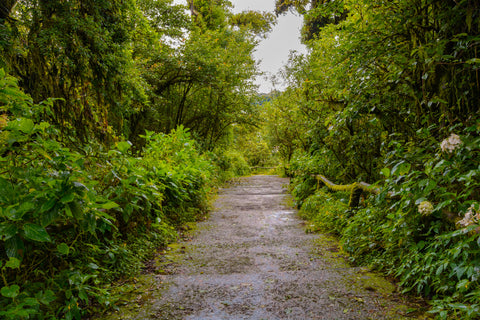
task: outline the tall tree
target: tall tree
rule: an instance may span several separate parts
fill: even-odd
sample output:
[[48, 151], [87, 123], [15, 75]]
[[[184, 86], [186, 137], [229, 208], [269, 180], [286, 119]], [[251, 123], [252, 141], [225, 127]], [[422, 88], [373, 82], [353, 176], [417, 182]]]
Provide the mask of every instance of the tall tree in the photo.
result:
[[166, 45], [152, 55], [150, 61], [144, 65], [144, 76], [151, 88], [151, 103], [138, 122], [143, 122], [149, 130], [170, 131], [181, 125], [191, 129], [206, 149], [213, 149], [219, 140], [229, 132], [229, 127], [236, 123], [254, 124], [256, 116], [255, 89], [250, 80], [257, 71], [252, 55], [256, 42], [255, 36], [266, 33], [274, 21], [273, 16], [266, 14], [252, 14], [240, 20], [231, 20], [232, 15], [228, 8], [232, 5], [227, 1], [190, 1], [192, 23], [189, 32], [179, 39], [178, 44], [174, 47]]
[[109, 0], [99, 1], [89, 1], [31, 0], [18, 3], [13, 14], [15, 19], [8, 23], [9, 34], [5, 35], [13, 40], [2, 44], [2, 54], [7, 57], [6, 62], [9, 71], [20, 79], [20, 84], [37, 102], [50, 97], [63, 99], [55, 102], [51, 116], [55, 122], [66, 130], [76, 132], [77, 136], [85, 140], [92, 132], [101, 139], [107, 139], [113, 132], [122, 132], [122, 115], [138, 101], [142, 100], [142, 88], [138, 85], [139, 81], [135, 77], [129, 46], [134, 28], [138, 24], [142, 17], [136, 9], [135, 2], [130, 0], [119, 2]]

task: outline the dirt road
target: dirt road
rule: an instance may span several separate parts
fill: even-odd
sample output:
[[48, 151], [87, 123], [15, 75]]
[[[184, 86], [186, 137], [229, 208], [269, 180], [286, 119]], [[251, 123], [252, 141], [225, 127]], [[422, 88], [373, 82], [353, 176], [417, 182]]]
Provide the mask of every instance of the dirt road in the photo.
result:
[[340, 254], [334, 241], [323, 235], [308, 234], [304, 231], [303, 222], [296, 217], [296, 211], [289, 206], [285, 186], [289, 180], [273, 176], [254, 176], [241, 179], [231, 187], [221, 190], [210, 218], [199, 224], [191, 238], [176, 245], [167, 253], [159, 255], [153, 264], [155, 272], [139, 280], [136, 303], [129, 303], [110, 319], [337, 319], [417, 319], [420, 317], [407, 316], [410, 307], [394, 293], [395, 287], [387, 281], [362, 269], [349, 266]]

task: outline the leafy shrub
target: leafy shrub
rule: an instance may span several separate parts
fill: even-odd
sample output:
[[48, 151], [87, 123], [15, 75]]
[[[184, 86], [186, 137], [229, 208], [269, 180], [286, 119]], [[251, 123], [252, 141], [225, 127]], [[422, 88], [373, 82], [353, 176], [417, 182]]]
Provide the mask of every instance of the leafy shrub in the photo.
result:
[[315, 231], [325, 231], [340, 234], [348, 220], [349, 215], [348, 210], [348, 199], [349, 195], [341, 192], [337, 193], [331, 193], [322, 188], [314, 193], [313, 195], [307, 198], [300, 208], [300, 216], [305, 219], [309, 220], [310, 224], [308, 230], [312, 232]]
[[[301, 204], [301, 215], [312, 222], [311, 228], [335, 231], [340, 235], [343, 249], [350, 254], [352, 261], [377, 268], [397, 277], [404, 291], [431, 297], [433, 307], [431, 311], [442, 319], [477, 319], [480, 315], [480, 267], [480, 206], [478, 199], [480, 182], [478, 157], [480, 149], [479, 127], [475, 126], [465, 126], [462, 135], [451, 134], [438, 143], [427, 130], [418, 131], [420, 144], [394, 142], [392, 150], [386, 157], [387, 165], [382, 171], [385, 187], [381, 193], [368, 199], [361, 208], [349, 212], [343, 202], [322, 190], [312, 192], [314, 186], [310, 177], [300, 176], [293, 179], [293, 193]], [[301, 172], [302, 166], [295, 172]]]
[[212, 159], [215, 164], [219, 169], [217, 173], [219, 174], [218, 181], [226, 181], [232, 178], [246, 175], [250, 173], [250, 168], [242, 153], [234, 150], [226, 150], [228, 151], [219, 152], [216, 154], [211, 154]]
[[194, 221], [199, 213], [206, 211], [207, 207], [206, 199], [211, 187], [210, 180], [215, 173], [215, 169], [206, 156], [200, 154], [195, 142], [191, 137], [189, 132], [181, 126], [167, 135], [160, 133], [156, 134], [148, 131], [145, 137], [147, 141], [147, 146], [142, 162], [149, 174], [161, 182], [164, 187], [163, 191], [165, 198], [163, 209], [167, 218], [176, 224]]
[[107, 283], [121, 276], [130, 276], [140, 270], [143, 261], [153, 253], [153, 248], [164, 245], [175, 238], [175, 226], [194, 219], [207, 208], [207, 194], [211, 187], [213, 168], [205, 157], [201, 155], [186, 130], [180, 128], [167, 135], [148, 132], [145, 137], [147, 141], [143, 156], [135, 157], [130, 153], [131, 145], [128, 141], [119, 141], [110, 149], [94, 142], [84, 146], [73, 141], [64, 142], [55, 126], [42, 120], [42, 114], [50, 112], [51, 102], [33, 104], [30, 98], [18, 89], [15, 79], [8, 76], [0, 68], [0, 192], [0, 273], [3, 284], [0, 294], [0, 317], [7, 319], [50, 318], [81, 319], [95, 303], [105, 307], [112, 307], [116, 299], [109, 294]]

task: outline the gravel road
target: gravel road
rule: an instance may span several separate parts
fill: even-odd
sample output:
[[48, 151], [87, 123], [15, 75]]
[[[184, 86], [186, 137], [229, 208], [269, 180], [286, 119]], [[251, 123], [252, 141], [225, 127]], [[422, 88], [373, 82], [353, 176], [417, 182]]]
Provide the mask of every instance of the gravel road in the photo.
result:
[[111, 319], [264, 319], [272, 320], [279, 319], [422, 319], [425, 317], [408, 313], [415, 305], [400, 296], [390, 282], [362, 268], [349, 266], [339, 249], [336, 241], [326, 235], [305, 233], [304, 223], [296, 215], [296, 210], [289, 205], [289, 196], [286, 191], [287, 179], [271, 176], [253, 176], [240, 179], [227, 188], [220, 191], [209, 219], [198, 224], [189, 237], [159, 254], [151, 263], [151, 272], [138, 280], [135, 302], [129, 302], [117, 312], [111, 315]]

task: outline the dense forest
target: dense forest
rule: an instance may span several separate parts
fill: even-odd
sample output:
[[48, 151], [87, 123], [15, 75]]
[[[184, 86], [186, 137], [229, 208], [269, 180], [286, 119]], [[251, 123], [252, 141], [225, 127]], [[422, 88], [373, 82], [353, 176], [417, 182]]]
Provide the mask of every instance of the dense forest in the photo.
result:
[[[80, 319], [114, 307], [120, 297], [112, 290], [114, 281], [136, 275], [156, 249], [176, 239], [179, 227], [206, 217], [213, 189], [228, 179], [250, 173], [250, 167], [278, 165], [291, 179], [291, 190], [310, 231], [327, 230], [336, 234], [354, 264], [370, 266], [395, 278], [403, 291], [429, 298], [432, 314], [441, 319], [475, 319], [480, 317], [480, 113], [480, 56], [480, 4], [475, 0], [277, 0], [275, 13], [247, 11], [234, 15], [229, 0], [189, 0], [178, 6], [171, 0], [7, 0], [0, 3], [0, 315], [3, 319]], [[294, 11], [303, 16], [302, 40], [309, 49], [306, 55], [292, 53], [281, 74], [288, 85], [285, 90], [264, 95], [257, 93], [253, 78], [260, 73], [251, 53], [275, 24], [276, 16]], [[364, 194], [358, 207], [348, 206], [348, 194], [321, 187], [314, 176], [320, 174], [339, 184], [367, 181], [376, 192]]]
[[[285, 165], [292, 176], [292, 190], [302, 215], [312, 221], [311, 230], [334, 230], [354, 263], [371, 266], [395, 277], [404, 291], [430, 298], [433, 314], [442, 319], [478, 319], [480, 315], [480, 202], [480, 31], [480, 2], [472, 0], [410, 0], [384, 1], [354, 0], [277, 0], [276, 5], [277, 15], [293, 9], [304, 16], [302, 38], [309, 49], [309, 55], [293, 55], [282, 73], [290, 85], [285, 91], [277, 94], [266, 107], [268, 135], [271, 144], [276, 145]], [[317, 187], [317, 181], [311, 176], [321, 174], [337, 184], [348, 184], [362, 181], [373, 184], [378, 193], [368, 197], [356, 208], [348, 208], [348, 195], [332, 193], [325, 187]]]
[[171, 0], [86, 0], [19, 0], [0, 3], [0, 272], [1, 278], [0, 319], [80, 319], [97, 311], [114, 307], [119, 297], [112, 292], [113, 280], [134, 276], [157, 248], [175, 240], [179, 226], [205, 217], [209, 206], [208, 200], [213, 188], [231, 177], [248, 173], [250, 166], [259, 165], [257, 154], [268, 152], [266, 143], [259, 144], [263, 149], [244, 158], [238, 145], [248, 146], [251, 129], [259, 126], [259, 99], [252, 79], [258, 72], [252, 53], [257, 43], [270, 29], [276, 19], [273, 13], [248, 12], [232, 15], [230, 2], [194, 0], [184, 5], [174, 5]]

